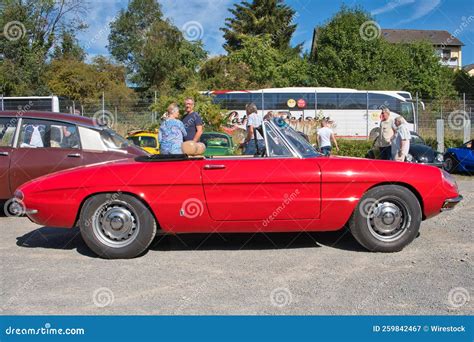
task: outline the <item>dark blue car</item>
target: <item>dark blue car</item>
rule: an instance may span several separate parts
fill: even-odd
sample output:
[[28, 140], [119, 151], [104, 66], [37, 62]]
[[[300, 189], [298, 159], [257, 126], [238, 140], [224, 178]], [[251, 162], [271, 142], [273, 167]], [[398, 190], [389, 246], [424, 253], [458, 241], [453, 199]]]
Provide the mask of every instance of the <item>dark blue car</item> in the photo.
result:
[[443, 166], [445, 170], [451, 173], [458, 172], [474, 174], [474, 140], [472, 140], [459, 147], [453, 148], [449, 148], [445, 153], [444, 158], [444, 162]]

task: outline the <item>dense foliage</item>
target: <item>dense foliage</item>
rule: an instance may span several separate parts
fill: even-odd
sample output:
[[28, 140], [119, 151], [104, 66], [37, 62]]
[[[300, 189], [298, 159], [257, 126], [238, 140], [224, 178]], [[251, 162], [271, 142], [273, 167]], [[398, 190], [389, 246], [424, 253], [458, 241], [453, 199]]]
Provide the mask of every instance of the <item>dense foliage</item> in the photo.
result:
[[18, 40], [0, 39], [0, 92], [6, 96], [39, 95], [55, 94], [68, 97], [81, 103], [99, 99], [103, 91], [121, 109], [140, 98], [149, 98], [157, 91], [159, 104], [154, 106], [154, 110], [164, 110], [165, 104], [174, 99], [181, 103], [184, 94], [193, 94], [202, 101], [201, 108], [210, 124], [216, 126], [220, 120], [219, 109], [199, 94], [198, 90], [221, 89], [251, 89], [266, 87], [311, 86], [345, 87], [365, 89], [393, 89], [417, 92], [424, 98], [450, 98], [463, 91], [468, 96], [474, 96], [474, 78], [462, 71], [455, 73], [440, 64], [432, 46], [426, 42], [407, 44], [390, 44], [377, 34], [369, 39], [361, 34], [361, 26], [375, 19], [363, 9], [344, 7], [324, 24], [317, 28], [316, 55], [301, 54], [301, 45], [291, 45], [296, 26], [295, 22], [296, 12], [281, 0], [260, 0], [246, 1], [233, 5], [223, 27], [226, 55], [208, 57], [201, 41], [189, 41], [170, 19], [165, 18], [158, 0], [131, 0], [111, 23], [108, 48], [113, 59], [103, 57], [89, 58], [77, 39], [77, 33], [86, 27], [81, 20], [88, 12], [85, 0], [65, 0], [60, 2], [49, 0], [2, 0], [0, 15], [0, 27], [17, 20], [24, 27]]

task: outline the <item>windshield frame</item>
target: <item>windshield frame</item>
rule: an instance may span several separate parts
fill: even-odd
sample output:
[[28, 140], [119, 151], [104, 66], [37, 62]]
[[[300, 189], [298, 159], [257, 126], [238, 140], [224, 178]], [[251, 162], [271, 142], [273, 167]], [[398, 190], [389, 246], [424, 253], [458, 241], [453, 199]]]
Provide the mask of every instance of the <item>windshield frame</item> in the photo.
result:
[[[265, 145], [266, 149], [265, 153], [266, 157], [270, 157], [269, 154], [269, 146], [267, 134], [267, 130], [266, 123], [278, 134], [284, 143], [289, 149], [292, 153], [293, 157], [302, 159], [307, 158], [311, 158], [323, 156], [318, 151], [295, 130], [283, 119], [278, 117], [272, 119], [268, 121], [264, 121], [263, 126]], [[311, 153], [306, 153], [296, 146], [293, 142], [288, 139], [286, 134], [281, 130], [287, 129], [292, 131], [293, 136], [300, 144], [305, 145], [313, 152]], [[270, 158], [289, 158], [284, 156], [273, 156]]]

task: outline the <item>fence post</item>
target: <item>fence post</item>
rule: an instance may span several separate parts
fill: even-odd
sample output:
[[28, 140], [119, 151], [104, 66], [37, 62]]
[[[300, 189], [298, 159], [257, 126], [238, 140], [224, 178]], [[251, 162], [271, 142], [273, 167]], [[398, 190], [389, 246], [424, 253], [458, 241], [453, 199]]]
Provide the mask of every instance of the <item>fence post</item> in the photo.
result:
[[415, 116], [416, 114], [415, 123], [415, 132], [419, 133], [419, 99], [418, 92], [416, 92], [416, 109]]
[[436, 122], [437, 143], [437, 148], [438, 152], [443, 153], [444, 153], [444, 120], [442, 119], [437, 119]]
[[465, 143], [471, 140], [471, 120], [465, 118], [463, 129], [464, 130], [463, 139], [464, 137], [463, 143]]

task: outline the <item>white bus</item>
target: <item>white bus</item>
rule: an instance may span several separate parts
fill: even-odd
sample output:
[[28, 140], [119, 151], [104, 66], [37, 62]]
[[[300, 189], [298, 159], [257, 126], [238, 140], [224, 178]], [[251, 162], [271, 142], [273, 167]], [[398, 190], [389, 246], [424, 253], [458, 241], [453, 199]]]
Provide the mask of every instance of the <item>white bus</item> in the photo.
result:
[[0, 110], [9, 111], [41, 111], [67, 113], [72, 113], [71, 101], [67, 98], [55, 96], [38, 96], [16, 97], [5, 97], [1, 96], [0, 99]]
[[393, 118], [402, 115], [408, 122], [411, 130], [416, 131], [416, 121], [414, 104], [410, 93], [403, 91], [372, 91], [341, 88], [303, 87], [305, 88], [277, 88], [246, 91], [212, 91], [207, 94], [213, 96], [213, 101], [230, 112], [236, 111], [241, 119], [245, 114], [245, 105], [251, 102], [255, 103], [263, 115], [269, 111], [278, 112], [287, 112], [291, 118], [301, 121], [311, 120], [319, 116], [329, 117], [333, 123], [333, 128], [338, 137], [353, 138], [362, 138], [373, 137], [380, 123], [380, 114], [383, 107], [389, 108]]

